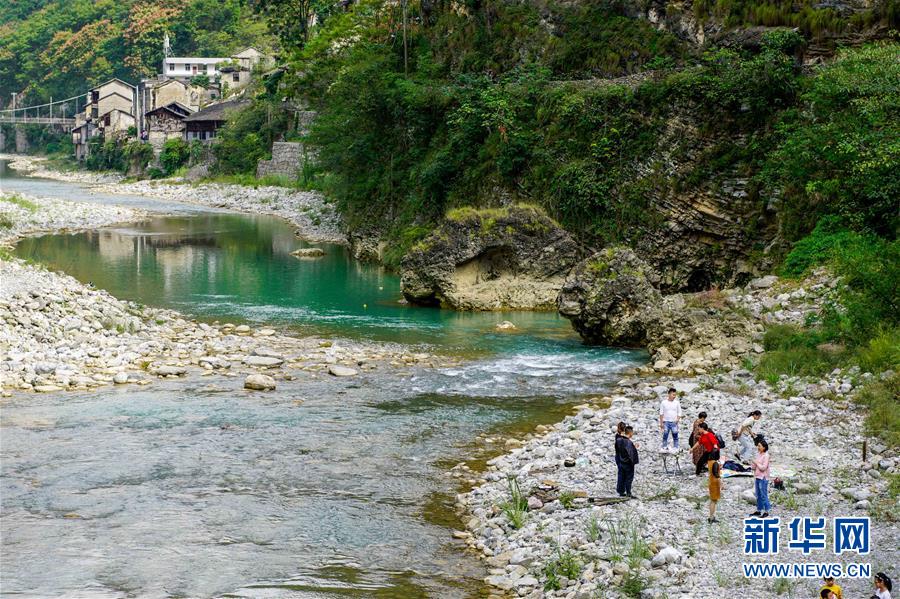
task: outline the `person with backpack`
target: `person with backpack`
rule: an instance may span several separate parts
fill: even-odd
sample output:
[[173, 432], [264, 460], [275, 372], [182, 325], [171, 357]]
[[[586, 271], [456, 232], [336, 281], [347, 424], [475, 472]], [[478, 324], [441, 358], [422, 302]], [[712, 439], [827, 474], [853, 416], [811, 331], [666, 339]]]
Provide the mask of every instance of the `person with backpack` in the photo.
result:
[[757, 440], [757, 455], [750, 464], [755, 477], [756, 511], [750, 514], [752, 516], [758, 516], [764, 518], [768, 518], [771, 507], [768, 492], [768, 488], [770, 469], [770, 461], [768, 451], [768, 443], [760, 436]]
[[692, 452], [696, 450], [703, 450], [696, 463], [696, 469], [695, 473], [698, 477], [707, 467], [707, 463], [714, 451], [718, 453], [720, 448], [718, 439], [714, 432], [710, 430], [708, 425], [705, 422], [700, 424], [701, 435], [692, 449]]
[[631, 439], [633, 435], [633, 427], [626, 425], [622, 435], [618, 436], [616, 440], [616, 453], [617, 461], [622, 464], [620, 471], [621, 476], [617, 481], [617, 492], [620, 497], [635, 498], [632, 494], [632, 487], [635, 471], [635, 467], [639, 462], [639, 457], [637, 449]]
[[720, 499], [722, 487], [722, 470], [719, 462], [720, 454], [719, 450], [714, 450], [709, 457], [708, 471], [709, 471], [708, 489], [710, 501], [708, 523], [712, 524], [718, 522], [715, 516], [716, 512], [717, 503]]

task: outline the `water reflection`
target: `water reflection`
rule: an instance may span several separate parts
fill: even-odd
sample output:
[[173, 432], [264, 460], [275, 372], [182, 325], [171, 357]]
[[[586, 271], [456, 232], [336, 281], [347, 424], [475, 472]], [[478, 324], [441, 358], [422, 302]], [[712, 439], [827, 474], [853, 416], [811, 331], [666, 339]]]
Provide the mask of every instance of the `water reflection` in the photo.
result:
[[[402, 305], [398, 277], [378, 266], [357, 264], [342, 246], [325, 245], [326, 257], [312, 260], [293, 257], [289, 252], [306, 245], [294, 236], [293, 228], [278, 218], [220, 213], [203, 213], [184, 217], [155, 217], [136, 227], [123, 227], [66, 235], [53, 235], [23, 240], [16, 249], [17, 255], [47, 264], [122, 297], [148, 304], [173, 307], [199, 317], [282, 323], [310, 333], [333, 334], [410, 343], [434, 343], [451, 350], [494, 352], [551, 343], [560, 348], [576, 348], [580, 343], [567, 322], [552, 313], [458, 313], [446, 310], [418, 308]], [[493, 331], [495, 324], [504, 319], [514, 320], [520, 331], [510, 334]]]

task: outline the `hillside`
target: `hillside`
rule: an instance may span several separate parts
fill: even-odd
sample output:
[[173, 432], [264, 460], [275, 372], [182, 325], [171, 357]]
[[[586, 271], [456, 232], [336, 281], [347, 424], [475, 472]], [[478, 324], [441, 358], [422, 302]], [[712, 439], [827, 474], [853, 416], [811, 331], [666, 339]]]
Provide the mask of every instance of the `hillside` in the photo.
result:
[[[323, 185], [339, 201], [351, 227], [366, 235], [373, 222], [381, 223], [374, 234], [389, 239], [388, 261], [395, 260], [449, 209], [460, 206], [491, 207], [523, 202], [538, 204], [591, 247], [622, 241], [636, 247], [664, 273], [664, 288], [693, 290], [747, 280], [754, 271], [770, 269], [795, 241], [813, 229], [820, 215], [839, 214], [857, 227], [893, 237], [898, 223], [889, 198], [897, 197], [896, 160], [898, 70], [895, 43], [880, 42], [821, 58], [826, 43], [855, 45], [878, 37], [897, 19], [887, 3], [857, 10], [801, 8], [766, 22], [798, 27], [755, 27], [759, 12], [735, 8], [699, 19], [710, 32], [703, 43], [658, 19], [654, 25], [652, 7], [606, 1], [523, 3], [487, 2], [412, 6], [404, 52], [402, 16], [394, 5], [363, 1], [347, 13], [331, 18], [295, 60], [288, 88], [320, 110], [310, 140], [318, 146]], [[663, 14], [673, 15], [684, 6], [669, 4]]]
[[264, 22], [239, 0], [206, 0], [141, 2], [137, 0], [21, 0], [0, 4], [0, 95], [5, 106], [14, 91], [31, 104], [51, 98], [64, 98], [83, 92], [89, 86], [116, 76], [131, 81], [157, 72], [163, 56], [163, 34], [168, 31], [174, 55], [224, 56], [248, 46], [271, 49], [273, 41]]

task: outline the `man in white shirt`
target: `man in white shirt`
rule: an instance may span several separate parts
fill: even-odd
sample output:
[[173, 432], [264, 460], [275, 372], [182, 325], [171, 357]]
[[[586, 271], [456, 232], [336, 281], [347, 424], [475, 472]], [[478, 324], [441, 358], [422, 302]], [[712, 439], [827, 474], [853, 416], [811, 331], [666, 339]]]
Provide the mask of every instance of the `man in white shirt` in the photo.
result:
[[659, 420], [662, 433], [662, 439], [661, 450], [666, 450], [669, 433], [672, 432], [673, 442], [673, 450], [677, 452], [678, 446], [678, 424], [682, 415], [680, 403], [676, 396], [677, 391], [673, 388], [669, 388], [667, 398], [663, 399], [660, 405], [660, 415]]

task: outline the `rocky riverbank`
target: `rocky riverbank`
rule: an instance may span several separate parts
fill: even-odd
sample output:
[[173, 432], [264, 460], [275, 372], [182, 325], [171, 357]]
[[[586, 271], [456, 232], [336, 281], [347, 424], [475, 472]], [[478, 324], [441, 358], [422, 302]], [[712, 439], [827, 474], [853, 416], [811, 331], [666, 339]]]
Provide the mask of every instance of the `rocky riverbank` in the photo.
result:
[[587, 343], [646, 347], [651, 352], [651, 363], [644, 372], [690, 373], [704, 374], [718, 368], [739, 366], [751, 357], [764, 351], [762, 344], [765, 326], [771, 324], [800, 324], [819, 315], [825, 305], [836, 300], [840, 282], [823, 269], [817, 270], [801, 280], [784, 280], [772, 275], [757, 278], [740, 288], [662, 295], [657, 288], [661, 275], [628, 248], [614, 247], [601, 250], [580, 263], [569, 275], [556, 300], [560, 314], [572, 321], [573, 326]]
[[295, 225], [299, 237], [311, 242], [347, 244], [347, 236], [342, 230], [340, 216], [322, 194], [275, 186], [249, 186], [212, 183], [189, 183], [183, 179], [160, 181], [140, 181], [123, 183], [123, 177], [113, 173], [96, 173], [85, 171], [60, 171], [48, 167], [44, 157], [0, 154], [0, 159], [10, 160], [10, 166], [17, 171], [33, 176], [89, 185], [100, 191], [113, 194], [135, 194], [176, 202], [237, 211], [253, 214], [267, 214], [283, 218]]
[[[160, 377], [204, 376], [251, 377], [246, 384], [252, 388], [271, 388], [280, 380], [300, 377], [353, 376], [378, 371], [396, 371], [450, 364], [452, 360], [394, 345], [299, 338], [270, 329], [223, 323], [196, 323], [173, 311], [150, 308], [121, 300], [60, 273], [52, 272], [7, 256], [0, 261], [0, 393], [7, 396], [16, 391], [55, 392], [66, 390], [82, 390], [110, 384], [146, 384]], [[8, 245], [21, 236], [83, 229], [139, 220], [148, 215], [142, 211], [116, 206], [5, 194], [0, 200], [0, 244]]]
[[[126, 222], [137, 222], [149, 216], [146, 211], [125, 207], [95, 203], [77, 202], [19, 194], [0, 193], [0, 246], [9, 246], [19, 237], [27, 235], [37, 235], [45, 233], [68, 232], [91, 228], [103, 227]], [[4, 287], [8, 284], [15, 284], [15, 281], [4, 281]]]
[[17, 172], [31, 176], [75, 183], [94, 185], [109, 184], [117, 183], [124, 178], [119, 174], [106, 172], [102, 173], [80, 170], [63, 171], [51, 168], [47, 164], [47, 159], [43, 157], [17, 154], [6, 154], [0, 153], [0, 160], [9, 160], [9, 166]]
[[308, 241], [315, 242], [347, 244], [347, 239], [341, 228], [341, 220], [333, 205], [326, 202], [324, 196], [316, 192], [297, 191], [289, 188], [274, 186], [246, 187], [248, 186], [211, 183], [186, 183], [151, 181], [140, 181], [101, 186], [99, 190], [111, 193], [144, 195], [165, 200], [231, 210], [254, 214], [267, 214], [283, 218], [296, 226], [298, 236]]
[[119, 300], [104, 291], [86, 286], [65, 274], [51, 272], [15, 259], [0, 261], [0, 354], [0, 391], [5, 397], [16, 391], [53, 392], [88, 389], [111, 384], [147, 384], [156, 379], [195, 376], [245, 377], [248, 388], [273, 388], [281, 381], [302, 377], [353, 376], [382, 371], [395, 372], [416, 367], [449, 366], [451, 360], [397, 346], [296, 337], [269, 328], [227, 323], [197, 323], [174, 311], [151, 308]]
[[[578, 412], [553, 427], [541, 427], [524, 439], [506, 442], [512, 451], [491, 461], [474, 490], [458, 497], [458, 508], [467, 515], [467, 530], [454, 533], [485, 559], [492, 570], [486, 582], [506, 596], [586, 598], [593, 597], [774, 597], [792, 590], [795, 596], [816, 596], [820, 581], [752, 580], [743, 578], [739, 564], [753, 560], [743, 556], [743, 517], [753, 510], [752, 478], [726, 479], [716, 525], [707, 524], [707, 479], [694, 476], [688, 455], [681, 455], [683, 474], [666, 474], [659, 455], [658, 406], [665, 389], [672, 384], [680, 391], [686, 419], [680, 430], [683, 448], [695, 415], [706, 410], [711, 427], [725, 437], [729, 455], [735, 447], [728, 434], [752, 408], [765, 414], [758, 427], [770, 443], [774, 475], [785, 478], [786, 491], [772, 491], [773, 515], [781, 517], [783, 543], [787, 543], [787, 524], [793, 516], [872, 516], [874, 552], [865, 558], [821, 552], [808, 555], [782, 550], [782, 558], [757, 561], [868, 562], [875, 570], [893, 570], [900, 561], [897, 500], [888, 496], [885, 474], [900, 472], [900, 457], [879, 442], [870, 440], [868, 462], [862, 463], [863, 410], [850, 400], [856, 386], [872, 376], [852, 369], [821, 381], [785, 380], [776, 390], [742, 370], [684, 379], [622, 379], [612, 395], [578, 407]], [[633, 425], [642, 456], [633, 490], [638, 499], [614, 505], [601, 505], [603, 498], [615, 497], [616, 468], [612, 458], [613, 433], [619, 420]], [[509, 478], [514, 477], [529, 503], [522, 527], [515, 529], [502, 507], [511, 500]], [[846, 597], [869, 596], [871, 580], [840, 580]], [[457, 466], [457, 477], [473, 477], [462, 464]]]

